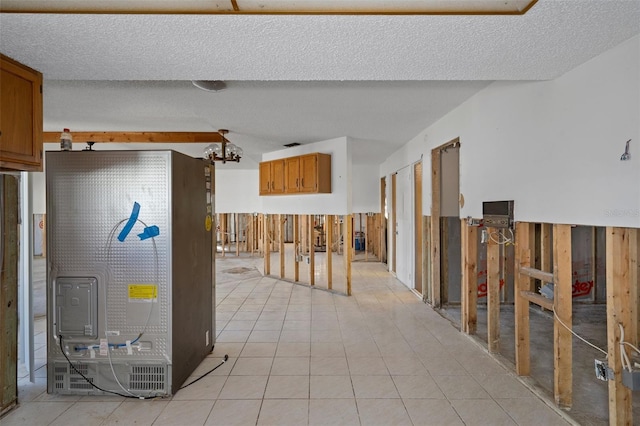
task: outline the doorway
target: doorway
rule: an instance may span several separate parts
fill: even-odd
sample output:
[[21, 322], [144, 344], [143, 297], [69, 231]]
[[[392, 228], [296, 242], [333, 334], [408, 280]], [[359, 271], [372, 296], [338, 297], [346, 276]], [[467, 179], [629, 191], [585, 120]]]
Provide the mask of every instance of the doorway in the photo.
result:
[[460, 301], [461, 269], [460, 206], [460, 188], [459, 181], [460, 171], [459, 158], [460, 142], [457, 138], [431, 150], [432, 166], [432, 203], [430, 240], [431, 238], [431, 298], [433, 306], [440, 307], [444, 303]]

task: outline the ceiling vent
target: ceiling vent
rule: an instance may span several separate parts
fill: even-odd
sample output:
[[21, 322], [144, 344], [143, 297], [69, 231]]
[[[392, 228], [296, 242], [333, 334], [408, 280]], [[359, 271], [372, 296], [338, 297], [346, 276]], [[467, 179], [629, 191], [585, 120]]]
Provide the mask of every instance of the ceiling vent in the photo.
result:
[[301, 144], [299, 143], [295, 142], [293, 143], [285, 144], [284, 146], [289, 148], [292, 147], [298, 146]]

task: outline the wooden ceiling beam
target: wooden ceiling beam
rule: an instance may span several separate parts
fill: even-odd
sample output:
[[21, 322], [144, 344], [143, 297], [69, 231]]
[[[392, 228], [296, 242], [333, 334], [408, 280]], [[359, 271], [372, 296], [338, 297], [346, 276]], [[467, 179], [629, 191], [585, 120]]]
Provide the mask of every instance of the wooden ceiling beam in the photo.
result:
[[[203, 143], [222, 142], [222, 136], [217, 132], [119, 132], [71, 132], [74, 142], [84, 143], [89, 141], [99, 143]], [[60, 140], [60, 132], [43, 132], [43, 141], [46, 143], [58, 143]]]

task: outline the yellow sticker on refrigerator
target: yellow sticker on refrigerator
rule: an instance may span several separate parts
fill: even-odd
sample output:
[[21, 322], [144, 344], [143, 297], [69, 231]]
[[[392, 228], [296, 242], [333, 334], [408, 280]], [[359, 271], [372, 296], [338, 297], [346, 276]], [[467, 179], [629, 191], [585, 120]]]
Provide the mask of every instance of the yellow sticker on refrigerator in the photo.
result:
[[130, 302], [143, 301], [150, 301], [157, 298], [157, 285], [149, 284], [128, 284], [128, 297]]

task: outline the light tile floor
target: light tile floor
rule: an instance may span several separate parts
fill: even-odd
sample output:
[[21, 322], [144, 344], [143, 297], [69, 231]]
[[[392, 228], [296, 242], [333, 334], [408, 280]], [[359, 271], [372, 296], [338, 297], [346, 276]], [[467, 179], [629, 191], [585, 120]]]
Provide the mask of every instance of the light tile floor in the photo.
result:
[[217, 311], [218, 339], [214, 350], [192, 375], [191, 380], [211, 369], [228, 353], [229, 361], [204, 379], [168, 398], [148, 401], [125, 400], [118, 397], [87, 397], [46, 395], [46, 376], [39, 374], [35, 385], [22, 376], [19, 385], [19, 407], [1, 420], [2, 426], [25, 425], [110, 425], [114, 424], [169, 425], [511, 425], [565, 425], [570, 424], [534, 394], [476, 344], [464, 336], [387, 272], [384, 265], [376, 263], [353, 263], [353, 296], [349, 297], [261, 276], [257, 268], [259, 259], [226, 257], [217, 261]]

